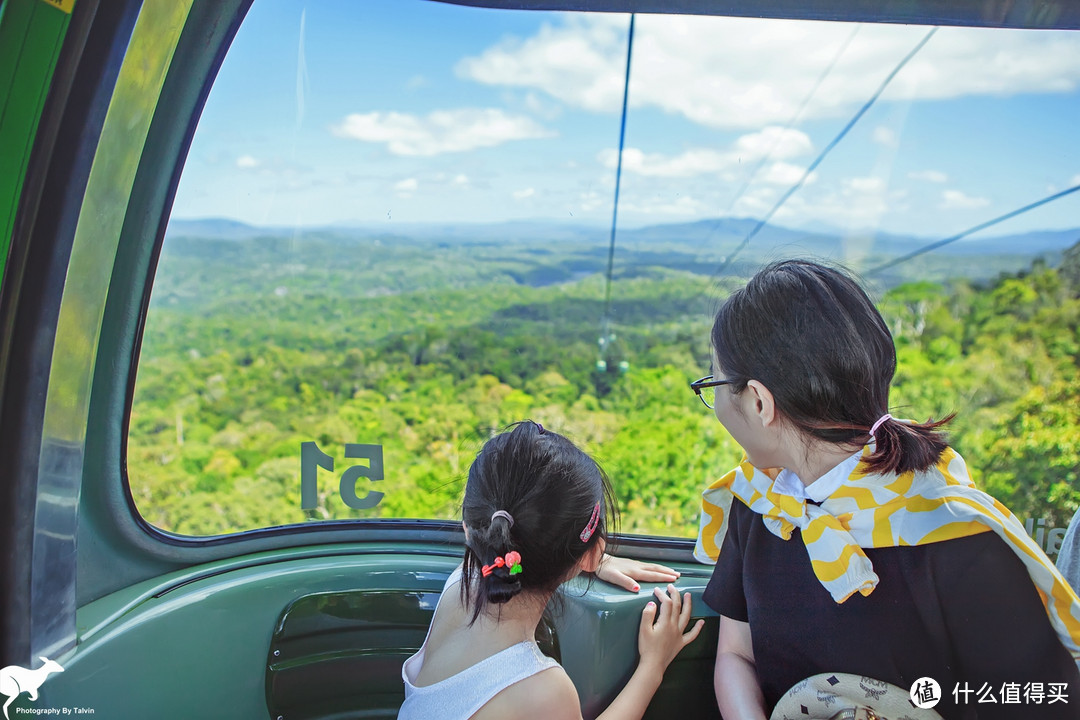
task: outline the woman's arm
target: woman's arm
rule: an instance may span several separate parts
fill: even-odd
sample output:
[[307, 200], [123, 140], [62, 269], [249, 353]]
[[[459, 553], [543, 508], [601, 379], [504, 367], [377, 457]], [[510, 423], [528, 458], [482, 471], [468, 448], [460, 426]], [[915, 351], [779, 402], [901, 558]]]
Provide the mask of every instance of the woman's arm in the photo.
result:
[[721, 615], [714, 676], [714, 688], [721, 715], [728, 720], [766, 720], [763, 694], [757, 678], [750, 624]]

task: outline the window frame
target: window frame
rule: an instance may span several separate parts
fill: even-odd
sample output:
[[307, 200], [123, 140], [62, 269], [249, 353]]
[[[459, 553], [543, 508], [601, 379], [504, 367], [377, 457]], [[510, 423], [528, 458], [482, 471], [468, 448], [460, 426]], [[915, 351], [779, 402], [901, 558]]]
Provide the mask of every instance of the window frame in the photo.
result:
[[[460, 544], [463, 538], [459, 523], [445, 520], [355, 519], [261, 528], [220, 536], [198, 537], [176, 535], [152, 526], [137, 510], [127, 480], [127, 437], [144, 325], [168, 219], [180, 176], [203, 106], [233, 38], [253, 0], [231, 0], [221, 3], [196, 3], [182, 34], [156, 108], [125, 219], [112, 276], [127, 281], [110, 284], [91, 398], [86, 451], [87, 467], [98, 468], [100, 479], [89, 471], [84, 475], [82, 515], [91, 519], [81, 527], [79, 605], [148, 578], [201, 563], [285, 548], [356, 543], [393, 543], [405, 554], [418, 544]], [[871, 3], [853, 9], [843, 0], [807, 8], [796, 0], [774, 0], [766, 6], [686, 0], [676, 12], [859, 22], [894, 22], [1002, 27], [1034, 27], [1032, 19], [1013, 15], [993, 23], [982, 15], [982, 3], [967, 0], [929, 9], [894, 1], [881, 8]], [[693, 539], [636, 535], [616, 537], [619, 551], [642, 559], [688, 563], [692, 557]], [[628, 0], [549, 2], [522, 0], [513, 4], [516, 9], [622, 12], [673, 12], [665, 3]], [[1047, 14], [1057, 13], [1056, 21], [1037, 26], [1052, 29], [1080, 29], [1080, 7], [1058, 0], [1049, 4]], [[506, 9], [506, 4], [490, 0], [431, 0], [440, 2]], [[116, 563], [117, 555], [130, 562]]]

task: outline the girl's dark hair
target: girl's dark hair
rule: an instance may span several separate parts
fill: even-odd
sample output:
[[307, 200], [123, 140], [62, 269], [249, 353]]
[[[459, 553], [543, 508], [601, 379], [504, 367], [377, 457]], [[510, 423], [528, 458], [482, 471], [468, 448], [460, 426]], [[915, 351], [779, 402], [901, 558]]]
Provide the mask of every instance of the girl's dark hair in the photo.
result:
[[[712, 330], [712, 342], [721, 368], [713, 368], [732, 381], [731, 392], [741, 393], [752, 378], [767, 386], [782, 417], [811, 437], [832, 443], [858, 446], [868, 441], [871, 426], [888, 411], [888, 390], [896, 368], [896, 354], [891, 334], [880, 314], [861, 286], [844, 271], [807, 261], [791, 260], [768, 265], [726, 300], [718, 312]], [[875, 451], [864, 460], [872, 472], [899, 473], [926, 469], [937, 462], [948, 441], [938, 429], [952, 419], [952, 413], [941, 420], [922, 423], [883, 422], [875, 432]]]
[[[469, 470], [462, 508], [467, 533], [461, 587], [463, 605], [471, 610], [473, 623], [490, 603], [503, 604], [522, 591], [554, 592], [575, 564], [607, 534], [609, 525], [617, 516], [609, 479], [597, 463], [568, 439], [527, 420], [494, 437], [484, 445]], [[482, 568], [513, 551], [519, 553], [522, 572], [511, 575], [508, 567], [498, 567], [488, 577], [482, 577]], [[589, 523], [598, 502], [600, 507], [599, 524], [586, 542], [581, 539], [582, 532]], [[491, 517], [498, 511], [506, 511], [513, 519], [513, 524], [502, 515]]]

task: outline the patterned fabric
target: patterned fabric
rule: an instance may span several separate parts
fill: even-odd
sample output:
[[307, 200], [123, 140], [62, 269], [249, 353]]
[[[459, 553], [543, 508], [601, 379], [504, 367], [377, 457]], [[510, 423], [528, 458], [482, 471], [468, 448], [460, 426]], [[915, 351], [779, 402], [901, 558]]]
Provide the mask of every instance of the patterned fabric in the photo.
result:
[[[1080, 664], [1080, 599], [1012, 513], [995, 499], [973, 486], [962, 458], [952, 449], [945, 450], [937, 464], [923, 472], [883, 475], [869, 472], [863, 463], [858, 463], [846, 481], [818, 506], [775, 491], [774, 484], [780, 469], [760, 470], [746, 461], [704, 491], [698, 538], [694, 554], [701, 563], [715, 563], [724, 538], [732, 499], [737, 498], [760, 516], [771, 533], [788, 541], [798, 527], [815, 574], [837, 603], [842, 603], [856, 592], [869, 596], [879, 580], [862, 548], [894, 547], [925, 544], [994, 531], [1019, 556], [1041, 596], [1054, 629], [1073, 658]], [[863, 457], [872, 452], [872, 444], [863, 449]]]

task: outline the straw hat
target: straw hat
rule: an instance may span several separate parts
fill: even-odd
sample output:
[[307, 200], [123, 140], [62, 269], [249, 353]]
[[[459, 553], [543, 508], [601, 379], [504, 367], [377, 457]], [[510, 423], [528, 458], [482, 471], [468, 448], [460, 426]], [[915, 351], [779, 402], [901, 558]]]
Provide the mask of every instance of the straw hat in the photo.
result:
[[769, 720], [942, 720], [941, 715], [931, 709], [921, 709], [914, 704], [911, 692], [885, 682], [868, 677], [839, 673], [826, 673], [810, 677], [799, 682], [789, 689], [776, 706]]

